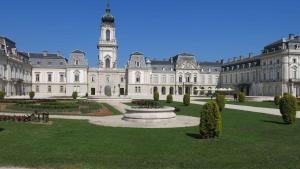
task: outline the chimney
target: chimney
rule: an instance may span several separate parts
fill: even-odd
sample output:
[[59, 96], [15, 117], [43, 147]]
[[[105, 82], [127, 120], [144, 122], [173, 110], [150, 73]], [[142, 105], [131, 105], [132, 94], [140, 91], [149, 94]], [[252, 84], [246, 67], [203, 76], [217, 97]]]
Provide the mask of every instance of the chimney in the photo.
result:
[[289, 34], [289, 40], [294, 40], [295, 36], [294, 34]]
[[233, 61], [235, 62], [236, 61], [236, 57], [233, 57]]
[[47, 56], [48, 55], [48, 51], [43, 51], [42, 54], [43, 52], [43, 56]]
[[242, 55], [238, 58], [241, 60], [243, 60], [243, 56]]
[[229, 58], [228, 61], [229, 64], [231, 62], [231, 58]]
[[224, 64], [224, 60], [222, 58], [221, 60], [221, 64]]

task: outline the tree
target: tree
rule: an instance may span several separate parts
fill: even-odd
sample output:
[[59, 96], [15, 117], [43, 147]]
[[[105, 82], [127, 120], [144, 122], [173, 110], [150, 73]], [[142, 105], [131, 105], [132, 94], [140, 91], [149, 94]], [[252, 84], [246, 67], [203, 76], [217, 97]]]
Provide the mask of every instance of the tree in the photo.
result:
[[74, 91], [72, 94], [72, 98], [75, 100], [76, 100], [78, 96], [78, 92]]
[[170, 93], [167, 97], [167, 101], [165, 102], [169, 103], [173, 103], [173, 97]]
[[280, 101], [280, 96], [278, 95], [274, 97], [274, 103], [275, 105], [279, 105]]
[[189, 106], [190, 104], [190, 94], [185, 94], [183, 98], [183, 103], [185, 106]]
[[35, 92], [31, 91], [30, 93], [29, 91], [29, 96], [32, 101], [35, 96]]
[[297, 105], [297, 101], [296, 97], [293, 96], [289, 94], [285, 94], [280, 100], [279, 104], [279, 108], [284, 122], [286, 122], [288, 124], [292, 124], [296, 122], [296, 117]]
[[222, 112], [225, 107], [225, 96], [220, 94], [217, 94], [216, 97], [216, 102], [218, 105], [220, 113], [221, 112]]
[[208, 103], [204, 105], [201, 111], [200, 116], [200, 123], [199, 127], [200, 133], [201, 138], [205, 139], [216, 138], [214, 137], [219, 137], [222, 132], [222, 119], [221, 114], [219, 110], [219, 108], [216, 102], [212, 101], [209, 101]]
[[245, 102], [245, 96], [244, 92], [240, 92], [238, 97], [238, 101], [241, 103]]
[[156, 92], [158, 91], [154, 92], [153, 97], [154, 101], [159, 101], [159, 97], [160, 97], [158, 92]]
[[0, 91], [0, 100], [3, 100], [5, 97], [6, 93], [2, 91]]

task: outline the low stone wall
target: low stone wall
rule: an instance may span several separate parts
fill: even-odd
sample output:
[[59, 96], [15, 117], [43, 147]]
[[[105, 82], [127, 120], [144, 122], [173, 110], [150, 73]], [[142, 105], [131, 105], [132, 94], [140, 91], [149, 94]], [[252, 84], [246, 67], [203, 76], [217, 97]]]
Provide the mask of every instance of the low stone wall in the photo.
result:
[[160, 121], [165, 120], [172, 119], [176, 117], [175, 110], [175, 108], [169, 107], [166, 107], [157, 109], [137, 108], [129, 108], [125, 109], [126, 111], [126, 112], [123, 117], [123, 120], [130, 121], [150, 121], [148, 122], [155, 121]]

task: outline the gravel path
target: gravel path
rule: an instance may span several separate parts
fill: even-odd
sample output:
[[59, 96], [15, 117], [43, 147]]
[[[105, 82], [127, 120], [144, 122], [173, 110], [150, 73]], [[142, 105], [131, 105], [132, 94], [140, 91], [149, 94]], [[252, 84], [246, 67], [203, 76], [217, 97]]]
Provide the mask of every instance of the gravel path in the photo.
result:
[[[225, 107], [229, 109], [240, 110], [253, 112], [267, 114], [279, 116], [281, 116], [280, 111], [279, 109], [267, 108], [256, 107], [250, 106], [234, 105], [230, 104], [226, 104], [226, 106]], [[207, 102], [197, 101], [191, 101], [191, 103], [196, 104], [203, 105]], [[297, 114], [297, 118], [300, 118], [300, 113], [298, 110]]]

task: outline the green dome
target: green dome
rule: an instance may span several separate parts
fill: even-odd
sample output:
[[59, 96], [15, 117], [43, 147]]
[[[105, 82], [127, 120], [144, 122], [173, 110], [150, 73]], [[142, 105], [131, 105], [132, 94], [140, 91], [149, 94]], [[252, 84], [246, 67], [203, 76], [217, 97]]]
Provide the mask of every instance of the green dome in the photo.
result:
[[108, 8], [106, 9], [106, 13], [102, 18], [102, 22], [105, 23], [114, 23], [114, 17], [111, 15], [110, 10], [111, 12], [110, 8]]

